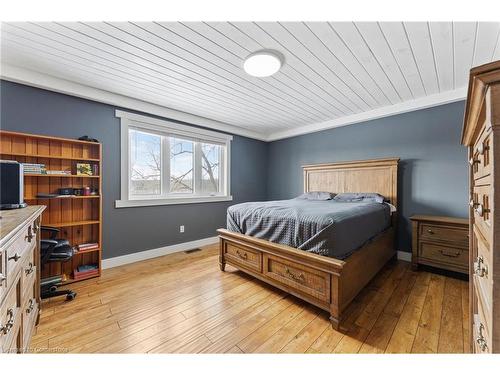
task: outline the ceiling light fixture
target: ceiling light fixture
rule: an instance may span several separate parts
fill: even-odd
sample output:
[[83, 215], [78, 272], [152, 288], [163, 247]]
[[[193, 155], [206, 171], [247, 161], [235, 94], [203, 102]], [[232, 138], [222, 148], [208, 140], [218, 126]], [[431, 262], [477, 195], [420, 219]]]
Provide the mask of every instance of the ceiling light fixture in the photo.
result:
[[244, 62], [243, 67], [246, 73], [252, 76], [259, 77], [267, 77], [272, 75], [278, 72], [282, 66], [284, 61], [283, 55], [277, 51], [271, 50], [261, 50], [251, 54], [246, 58]]

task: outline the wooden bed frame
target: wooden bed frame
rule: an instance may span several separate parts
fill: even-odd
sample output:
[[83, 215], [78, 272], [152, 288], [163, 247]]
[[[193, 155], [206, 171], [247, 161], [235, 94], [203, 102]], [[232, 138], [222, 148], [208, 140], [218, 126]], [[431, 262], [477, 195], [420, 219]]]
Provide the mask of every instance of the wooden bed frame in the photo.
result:
[[[391, 227], [344, 260], [322, 256], [288, 246], [229, 231], [225, 229], [219, 229], [220, 248], [219, 261], [220, 268], [223, 272], [227, 264], [300, 298], [330, 313], [330, 320], [334, 329], [339, 329], [343, 311], [360, 291], [396, 253], [394, 246], [397, 219], [395, 212], [392, 217]], [[390, 203], [397, 207], [397, 171], [399, 158], [388, 158], [313, 165], [304, 166], [304, 191], [327, 191], [335, 193], [350, 192], [377, 192], [389, 199]]]

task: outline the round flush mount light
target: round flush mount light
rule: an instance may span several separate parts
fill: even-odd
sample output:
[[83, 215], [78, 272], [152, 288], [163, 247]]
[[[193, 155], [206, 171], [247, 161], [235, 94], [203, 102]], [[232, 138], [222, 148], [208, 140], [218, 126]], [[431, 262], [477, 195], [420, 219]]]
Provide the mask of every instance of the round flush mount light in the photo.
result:
[[243, 67], [246, 73], [252, 76], [259, 77], [267, 77], [272, 75], [278, 72], [282, 66], [284, 61], [283, 55], [277, 51], [271, 50], [261, 50], [251, 54], [246, 58], [244, 62]]

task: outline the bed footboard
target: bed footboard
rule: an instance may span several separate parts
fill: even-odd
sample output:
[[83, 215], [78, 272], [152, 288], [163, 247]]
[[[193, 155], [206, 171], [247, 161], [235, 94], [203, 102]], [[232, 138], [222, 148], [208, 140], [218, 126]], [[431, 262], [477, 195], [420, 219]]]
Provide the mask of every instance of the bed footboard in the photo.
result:
[[219, 267], [224, 272], [226, 263], [265, 282], [308, 302], [330, 313], [330, 320], [334, 329], [339, 329], [342, 318], [342, 313], [351, 301], [395, 253], [393, 246], [393, 233], [392, 229], [385, 232], [344, 261], [315, 254], [283, 245], [228, 231], [224, 229], [218, 230], [220, 240]]

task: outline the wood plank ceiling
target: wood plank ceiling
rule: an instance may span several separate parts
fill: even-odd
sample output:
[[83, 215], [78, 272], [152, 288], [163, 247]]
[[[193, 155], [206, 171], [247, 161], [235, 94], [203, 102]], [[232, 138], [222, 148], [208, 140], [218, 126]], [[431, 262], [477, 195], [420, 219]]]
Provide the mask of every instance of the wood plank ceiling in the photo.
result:
[[[437, 94], [462, 90], [466, 86], [469, 67], [500, 59], [500, 23], [466, 22], [366, 22], [344, 23], [310, 22], [182, 22], [175, 23], [149, 22], [19, 23], [2, 23], [1, 44], [1, 63], [26, 69], [211, 119], [259, 134], [266, 139], [323, 123]], [[248, 76], [242, 69], [242, 62], [251, 53], [261, 49], [276, 49], [285, 56], [285, 65], [273, 77], [259, 78]]]

